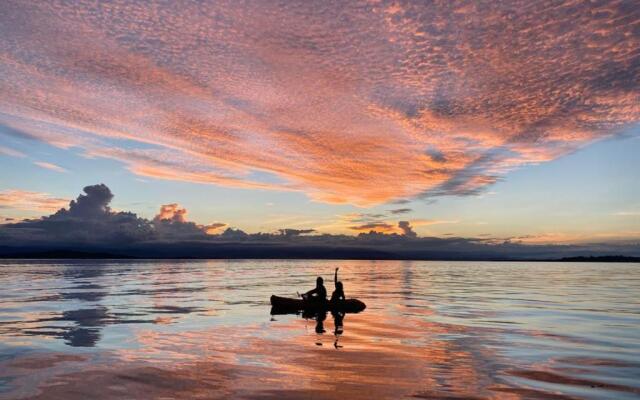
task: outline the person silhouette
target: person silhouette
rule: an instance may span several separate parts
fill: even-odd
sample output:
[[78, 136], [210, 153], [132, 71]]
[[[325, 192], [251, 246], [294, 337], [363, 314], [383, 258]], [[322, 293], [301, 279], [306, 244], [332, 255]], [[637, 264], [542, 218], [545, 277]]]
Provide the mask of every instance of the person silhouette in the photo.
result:
[[327, 291], [324, 286], [322, 277], [317, 277], [316, 284], [315, 288], [303, 294], [302, 297], [305, 300], [319, 302], [327, 302]]
[[333, 304], [340, 302], [345, 300], [345, 296], [342, 282], [338, 281], [338, 272], [339, 268], [335, 268], [334, 281], [335, 289], [333, 292], [330, 301]]

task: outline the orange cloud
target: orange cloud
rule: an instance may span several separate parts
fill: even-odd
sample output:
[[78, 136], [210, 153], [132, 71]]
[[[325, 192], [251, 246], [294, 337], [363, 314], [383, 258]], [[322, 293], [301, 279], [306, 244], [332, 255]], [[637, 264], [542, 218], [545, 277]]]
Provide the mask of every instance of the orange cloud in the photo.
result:
[[[0, 123], [60, 147], [81, 147], [91, 156], [110, 157], [124, 162], [132, 172], [142, 176], [236, 187], [302, 191], [317, 201], [371, 205], [414, 196], [476, 193], [513, 167], [552, 160], [589, 143], [617, 133], [640, 119], [639, 40], [634, 28], [640, 12], [622, 2], [563, 4], [550, 8], [515, 0], [485, 7], [471, 1], [451, 3], [352, 2], [338, 9], [294, 1], [282, 6], [264, 2], [248, 8], [241, 2], [224, 1], [200, 5], [164, 5], [148, 9], [135, 4], [10, 3], [0, 12], [0, 61], [3, 84], [0, 88]], [[258, 171], [278, 178], [266, 182], [254, 177]]]
[[[167, 224], [174, 226], [183, 226], [183, 229], [190, 229], [193, 231], [201, 231], [209, 235], [218, 234], [220, 229], [228, 225], [227, 224], [218, 222], [207, 225], [200, 225], [187, 221], [187, 209], [176, 203], [161, 205], [158, 214], [154, 217], [154, 221], [161, 224], [160, 228], [167, 228]], [[157, 223], [156, 226], [158, 228]]]
[[374, 223], [369, 223], [361, 225], [351, 226], [349, 229], [358, 231], [367, 232], [371, 231], [388, 233], [396, 231], [396, 226], [394, 225], [383, 222], [372, 222]]
[[442, 220], [422, 219], [414, 219], [410, 221], [412, 225], [417, 226], [424, 226], [442, 224], [456, 224], [460, 222], [461, 221], [455, 220]]
[[205, 233], [209, 235], [216, 234], [220, 233], [220, 229], [225, 227], [228, 225], [225, 223], [215, 223], [208, 225], [204, 226]]
[[47, 213], [54, 212], [68, 205], [70, 200], [66, 199], [53, 197], [47, 193], [12, 189], [8, 190], [0, 191], [0, 208], [8, 208], [18, 210], [32, 211], [47, 212]]
[[175, 222], [187, 222], [186, 218], [187, 210], [175, 203], [171, 204], [161, 205], [159, 212], [154, 219], [159, 220], [165, 220]]

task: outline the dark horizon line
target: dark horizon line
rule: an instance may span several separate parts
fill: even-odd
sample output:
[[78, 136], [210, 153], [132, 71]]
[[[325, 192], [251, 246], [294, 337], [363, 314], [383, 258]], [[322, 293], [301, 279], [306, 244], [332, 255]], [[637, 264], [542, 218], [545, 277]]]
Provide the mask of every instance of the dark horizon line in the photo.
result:
[[134, 260], [138, 261], [149, 260], [257, 260], [319, 260], [342, 261], [466, 261], [489, 262], [597, 262], [620, 263], [625, 262], [640, 263], [640, 257], [619, 255], [602, 255], [574, 256], [555, 258], [523, 258], [491, 257], [487, 258], [477, 257], [462, 257], [458, 258], [446, 257], [404, 257], [397, 255], [390, 255], [386, 257], [353, 256], [349, 257], [320, 257], [312, 255], [306, 256], [261, 255], [257, 256], [248, 255], [238, 256], [193, 256], [189, 257], [181, 256], [163, 256], [151, 257], [102, 252], [95, 252], [64, 250], [49, 250], [51, 251], [23, 252], [4, 254], [0, 254], [0, 260], [43, 260], [56, 259], [61, 260], [65, 259], [74, 260]]

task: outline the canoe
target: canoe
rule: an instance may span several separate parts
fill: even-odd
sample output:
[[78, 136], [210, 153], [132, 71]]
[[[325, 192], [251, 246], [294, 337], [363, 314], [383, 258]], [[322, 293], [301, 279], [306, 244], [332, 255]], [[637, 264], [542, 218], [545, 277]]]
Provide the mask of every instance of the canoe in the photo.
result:
[[357, 299], [346, 299], [346, 300], [334, 303], [328, 302], [323, 303], [312, 301], [306, 301], [302, 299], [287, 298], [273, 295], [271, 296], [272, 314], [278, 314], [302, 311], [309, 312], [333, 311], [351, 313], [357, 313], [363, 311], [366, 307], [365, 303]]

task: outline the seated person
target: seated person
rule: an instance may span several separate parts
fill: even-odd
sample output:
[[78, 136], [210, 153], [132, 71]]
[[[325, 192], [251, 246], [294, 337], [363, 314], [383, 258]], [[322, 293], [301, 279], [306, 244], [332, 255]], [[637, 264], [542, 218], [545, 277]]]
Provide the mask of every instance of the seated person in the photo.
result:
[[326, 289], [323, 284], [323, 277], [318, 277], [316, 281], [316, 287], [313, 289], [303, 294], [302, 298], [309, 301], [313, 301], [326, 302], [327, 293]]
[[335, 271], [334, 279], [335, 289], [331, 297], [330, 302], [334, 303], [339, 301], [343, 301], [345, 300], [345, 296], [342, 282], [338, 281], [337, 279], [338, 269], [340, 268], [336, 268]]

